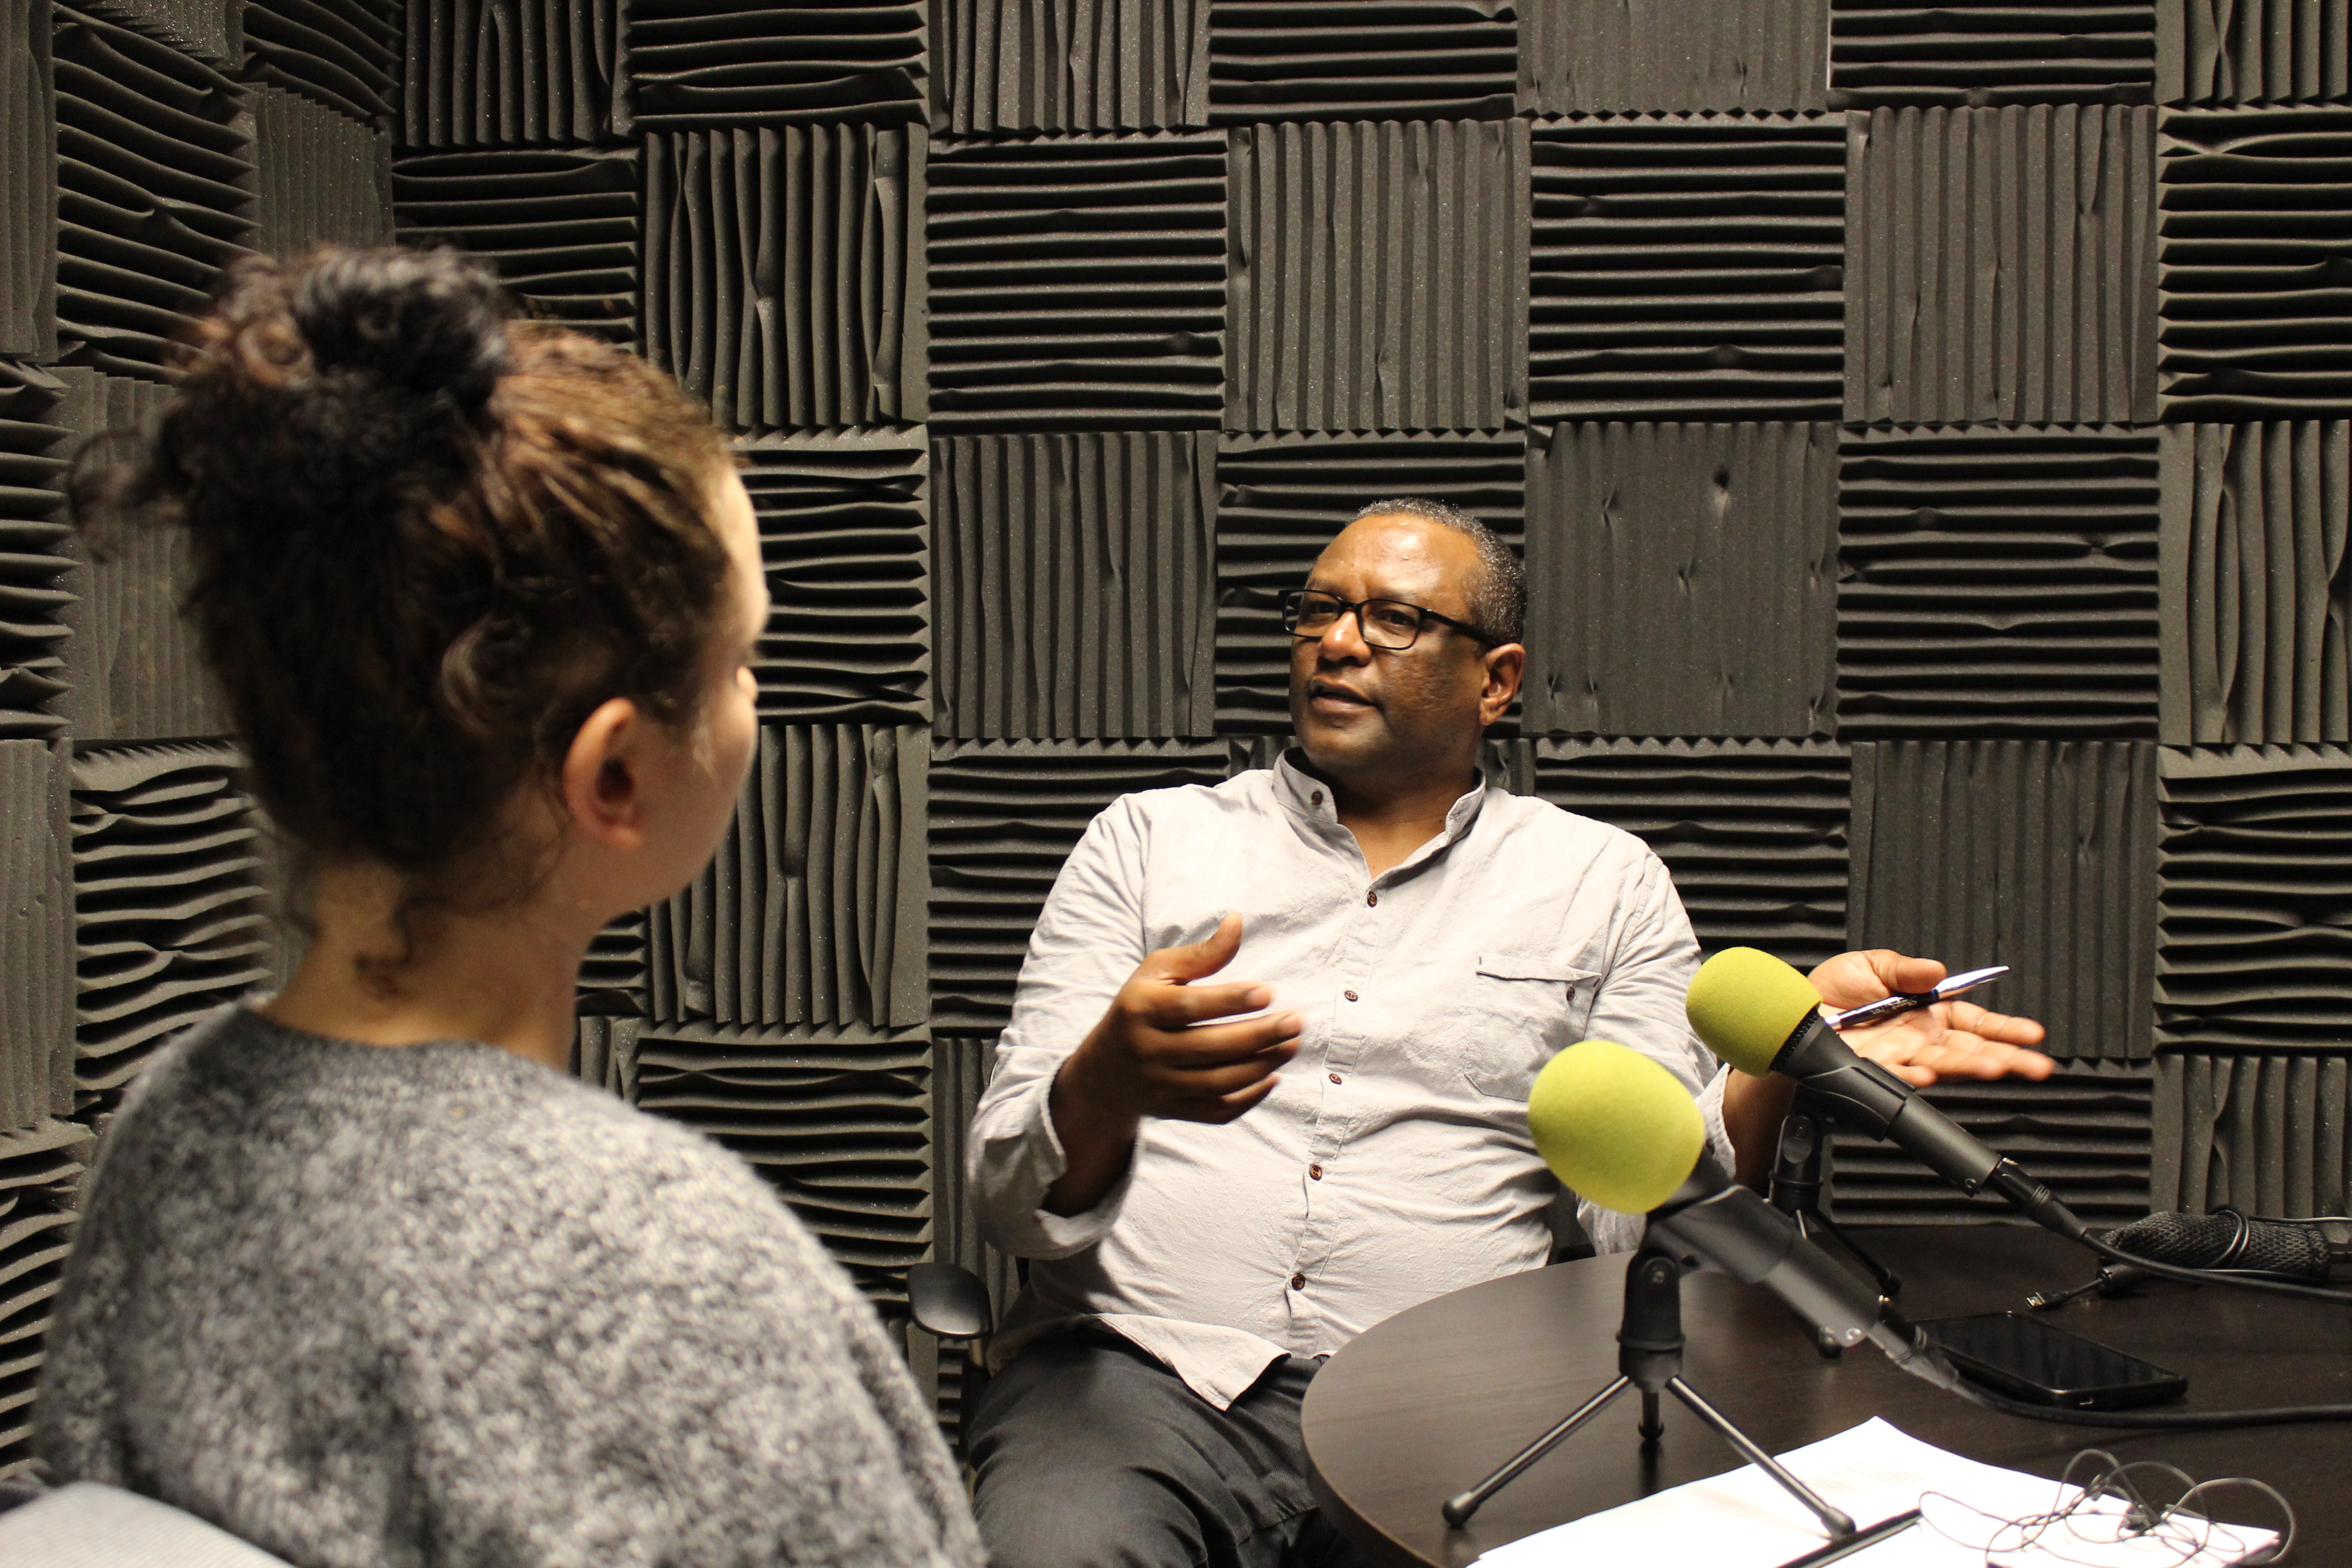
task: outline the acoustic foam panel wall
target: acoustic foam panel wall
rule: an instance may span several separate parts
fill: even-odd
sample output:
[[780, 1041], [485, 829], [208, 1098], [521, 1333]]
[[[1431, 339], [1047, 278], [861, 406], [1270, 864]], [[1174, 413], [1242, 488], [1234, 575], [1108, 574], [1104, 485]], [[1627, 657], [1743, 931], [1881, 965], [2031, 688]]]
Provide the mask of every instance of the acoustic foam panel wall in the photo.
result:
[[1642, 838], [1665, 862], [1705, 951], [1738, 945], [1756, 946], [1807, 969], [1845, 948], [1851, 759], [1844, 749], [1829, 743], [1779, 741], [1578, 741], [1545, 739], [1534, 742], [1534, 794], [1570, 811], [1623, 828]]
[[1444, 500], [1471, 512], [1517, 547], [1524, 529], [1526, 446], [1521, 433], [1498, 436], [1447, 435], [1397, 437], [1229, 434], [1221, 438], [1218, 459], [1216, 695], [1216, 731], [1291, 733], [1286, 695], [1292, 639], [1280, 626], [1283, 595], [1303, 585], [1316, 558], [1363, 504], [1406, 496]]
[[2158, 718], [2158, 458], [2157, 433], [2113, 428], [2024, 430], [1979, 428], [1846, 431], [1840, 468], [1842, 580], [1838, 591], [1839, 731], [1845, 736], [1969, 734], [2154, 737]]
[[904, 1313], [906, 1269], [927, 1257], [931, 1238], [929, 1051], [919, 1031], [878, 1031], [859, 1027], [762, 1032], [698, 1024], [649, 1026], [635, 1047], [635, 1104], [687, 1124], [746, 1159], [776, 1190], [876, 1304]]
[[2204, 1054], [2252, 1054], [2342, 1049], [2352, 1036], [2352, 933], [2346, 925], [2346, 865], [2352, 864], [2352, 754], [2343, 748], [2262, 747], [2161, 753], [2162, 822], [2157, 1030], [2167, 1050]]
[[799, 0], [790, 8], [738, 5], [731, 0], [632, 0], [627, 8], [621, 127], [645, 131], [772, 124], [816, 120], [904, 122], [927, 118], [927, 6], [917, 0]]
[[635, 1101], [637, 1046], [647, 1025], [644, 1018], [624, 1015], [583, 1013], [575, 1020], [575, 1031], [567, 1067], [570, 1073], [583, 1082], [607, 1090], [625, 1100]]
[[1517, 109], [1532, 114], [1684, 110], [1795, 111], [1827, 107], [1827, 11], [1821, 0], [1536, 0], [1520, 7]]
[[946, 0], [935, 8], [931, 47], [932, 129], [958, 136], [1073, 131], [1158, 130], [1207, 125], [1209, 108], [1210, 0]]
[[585, 1017], [643, 1017], [649, 1012], [651, 994], [651, 958], [647, 911], [638, 909], [617, 918], [593, 938], [578, 973], [579, 1011]]
[[2340, 101], [2352, 95], [2352, 16], [2338, 0], [2267, 0], [2259, 5], [2243, 0], [2157, 0], [2158, 51], [2157, 101], [2222, 106]]
[[113, 373], [162, 378], [167, 342], [184, 313], [204, 304], [217, 268], [242, 254], [251, 236], [254, 198], [250, 127], [243, 89], [217, 69], [143, 36], [60, 7], [54, 38], [58, 159], [58, 312], [60, 346], [69, 362]]
[[[195, 632], [182, 614], [181, 602], [194, 577], [193, 557], [184, 530], [132, 521], [104, 527], [93, 536], [73, 538], [68, 546], [79, 567], [63, 584], [78, 596], [66, 614], [71, 636], [64, 646], [66, 690], [57, 703], [79, 742], [152, 740], [223, 735], [229, 729], [226, 710], [205, 666]], [[69, 366], [56, 373], [68, 392], [62, 413], [78, 437], [113, 432], [131, 441], [145, 437], [170, 393], [157, 383]]]
[[636, 332], [641, 195], [637, 149], [607, 150], [509, 150], [429, 154], [395, 159], [391, 172], [397, 238], [409, 246], [451, 243], [494, 262], [501, 279], [539, 316], [625, 345]]
[[877, 725], [762, 725], [756, 757], [712, 864], [681, 892], [650, 910], [654, 1016], [666, 1020], [691, 1017], [753, 1027], [919, 1025], [924, 1016], [926, 741], [919, 731]]
[[0, 738], [47, 737], [63, 728], [57, 700], [64, 694], [68, 627], [65, 616], [74, 596], [62, 580], [70, 565], [67, 526], [57, 520], [60, 479], [69, 444], [63, 383], [40, 368], [0, 360]]
[[243, 6], [242, 21], [246, 49], [246, 78], [289, 89], [373, 129], [390, 131], [397, 113], [399, 57], [404, 48], [403, 0], [252, 0]]
[[646, 323], [648, 356], [709, 405], [719, 424], [744, 429], [828, 427], [921, 420], [925, 413], [921, 223], [927, 140], [921, 126], [810, 125], [658, 133], [646, 138]]
[[1072, 433], [950, 436], [936, 442], [933, 552], [940, 735], [967, 738], [1139, 738], [1213, 733], [1214, 725], [1215, 477], [1217, 437], [1210, 432]]
[[2352, 209], [2342, 195], [2341, 172], [2352, 153], [2352, 110], [2179, 111], [2167, 113], [2160, 149], [2163, 416], [2168, 420], [2241, 420], [2352, 413], [2352, 294], [2343, 284], [2352, 270]]
[[1843, 105], [1944, 104], [1957, 107], [2058, 102], [2147, 103], [2156, 72], [2155, 19], [2150, 0], [2074, 0], [2060, 5], [2042, 0], [1938, 0], [1933, 4], [1888, 4], [1884, 0], [1831, 0], [1830, 79], [1834, 101]]
[[2347, 647], [2347, 616], [2352, 616], [2352, 578], [2346, 562], [2347, 529], [2352, 529], [2352, 426], [2342, 421], [2168, 426], [2161, 431], [2164, 466], [2161, 546], [2162, 740], [2174, 744], [2352, 742], [2352, 647]]
[[[2077, 1214], [2095, 1224], [2122, 1224], [2150, 1212], [2152, 1064], [2063, 1060], [2049, 1079], [1946, 1080], [1925, 1093], [1927, 1100], [1996, 1151], [2015, 1160]], [[2002, 1198], [1988, 1194], [1968, 1197], [1906, 1152], [1848, 1131], [1832, 1135], [1832, 1212], [1847, 1224], [2027, 1224]]]
[[255, 248], [274, 256], [291, 257], [321, 244], [369, 246], [391, 241], [393, 201], [389, 135], [284, 89], [262, 84], [250, 89], [254, 128], [254, 159], [257, 185]]
[[79, 10], [133, 30], [208, 63], [235, 70], [243, 61], [240, 0], [91, 0]]
[[2070, 1058], [2138, 1058], [2149, 1055], [2157, 893], [2155, 746], [2137, 742], [1988, 741], [1864, 742], [1853, 746], [1850, 944], [1933, 956], [1958, 970], [2003, 963], [2013, 969], [1977, 1000], [2000, 1012], [2033, 1016], [2048, 1026], [2047, 1052]]
[[1835, 425], [1572, 423], [1536, 431], [1528, 457], [1528, 664], [1523, 695], [1529, 731], [1649, 736], [1801, 736], [1831, 733], [1835, 709], [1837, 573], [1836, 435]]
[[620, 39], [620, 0], [406, 0], [400, 144], [415, 149], [581, 145], [612, 139]]
[[1517, 5], [1507, 0], [1213, 0], [1211, 31], [1211, 120], [1218, 124], [1293, 120], [1509, 118], [1514, 112], [1517, 44]]
[[1138, 742], [1049, 741], [934, 742], [930, 773], [930, 1014], [933, 1030], [994, 1033], [1008, 1020], [1014, 985], [1032, 929], [1065, 859], [1094, 816], [1118, 796], [1133, 791], [1194, 784], [1215, 785], [1227, 775], [1227, 749], [1216, 742], [1171, 740]]
[[2147, 107], [2064, 105], [1988, 109], [1880, 108], [1854, 120], [1847, 183], [1845, 418], [1859, 422], [2132, 423], [2156, 420], [2154, 110]]
[[1233, 336], [1223, 422], [1228, 430], [1497, 430], [1526, 407], [1528, 135], [1523, 122], [1389, 121], [1242, 126], [1231, 132], [1227, 309]]
[[575, 1030], [568, 1068], [583, 1082], [605, 1089], [625, 1100], [635, 1099], [635, 1053], [651, 1006], [651, 957], [647, 911], [639, 909], [619, 918], [597, 934], [583, 959], [577, 982]]
[[36, 739], [0, 739], [0, 1133], [32, 1127], [47, 1116], [70, 1114], [73, 1110], [73, 894], [65, 841], [68, 758], [62, 749]]
[[237, 781], [241, 760], [224, 746], [169, 745], [82, 752], [73, 761], [71, 819], [77, 1007], [75, 1081], [78, 1116], [100, 1129], [158, 1046], [212, 1010], [271, 979], [275, 945], [267, 879], [269, 860], [259, 819]]
[[1847, 131], [1843, 116], [1664, 115], [1538, 121], [1534, 128], [1528, 378], [1534, 418], [1839, 418], [1844, 397], [1843, 268]]
[[771, 615], [752, 662], [763, 719], [929, 725], [932, 713], [928, 454], [919, 430], [880, 430], [770, 437], [736, 444], [740, 471], [755, 510], [772, 598]]
[[46, 359], [56, 355], [55, 272], [57, 240], [56, 112], [51, 86], [52, 11], [47, 0], [0, 0], [0, 354]]
[[59, 1293], [77, 1215], [78, 1195], [91, 1144], [88, 1130], [70, 1122], [49, 1121], [20, 1132], [0, 1132], [0, 1479], [22, 1476], [31, 1459], [32, 1417], [45, 1334], [55, 1298]]
[[930, 423], [937, 427], [1214, 428], [1222, 404], [1225, 300], [1226, 147], [1223, 133], [1160, 133], [934, 142], [929, 162], [927, 218], [930, 326]]
[[2343, 1215], [2352, 1195], [2352, 1147], [2347, 1147], [2347, 1124], [2352, 1121], [2352, 1058], [2333, 1055], [2165, 1056], [2156, 1060], [2153, 1210], [2202, 1213], [2228, 1205], [2249, 1214], [2277, 1215]]

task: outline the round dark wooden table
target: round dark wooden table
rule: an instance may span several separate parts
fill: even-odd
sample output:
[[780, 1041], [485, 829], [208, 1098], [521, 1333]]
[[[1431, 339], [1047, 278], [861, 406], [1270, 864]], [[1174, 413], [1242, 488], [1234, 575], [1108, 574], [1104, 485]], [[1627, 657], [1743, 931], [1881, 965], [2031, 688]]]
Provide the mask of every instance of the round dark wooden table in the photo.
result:
[[[1642, 1453], [1635, 1429], [1640, 1401], [1631, 1391], [1486, 1504], [1465, 1529], [1448, 1528], [1440, 1503], [1477, 1481], [1614, 1377], [1625, 1255], [1567, 1263], [1460, 1290], [1396, 1315], [1340, 1350], [1310, 1385], [1302, 1416], [1316, 1493], [1328, 1514], [1385, 1564], [1458, 1567], [1501, 1543], [1670, 1487], [1738, 1468], [1738, 1457], [1677, 1402], [1664, 1400], [1665, 1435], [1653, 1456]], [[1989, 1412], [1898, 1372], [1869, 1345], [1825, 1362], [1787, 1310], [1765, 1290], [1709, 1273], [1684, 1281], [1685, 1377], [1769, 1452], [1778, 1454], [1880, 1415], [1913, 1436], [1977, 1459], [2055, 1478], [2076, 1450], [2095, 1446], [2126, 1458], [2164, 1458], [2200, 1479], [2247, 1474], [2279, 1488], [2299, 1516], [2298, 1559], [2344, 1562], [2352, 1535], [2352, 1423], [2208, 1432], [2139, 1432], [2040, 1423]], [[2085, 1298], [2050, 1316], [2052, 1321], [2188, 1374], [2188, 1399], [2160, 1408], [2186, 1410], [2352, 1402], [2352, 1310], [2232, 1290], [2156, 1284], [2127, 1299]], [[1989, 1226], [1869, 1230], [1861, 1237], [1905, 1280], [1899, 1308], [1914, 1320], [2023, 1308], [2028, 1290], [2081, 1283], [2095, 1272], [2090, 1254], [2037, 1228]]]

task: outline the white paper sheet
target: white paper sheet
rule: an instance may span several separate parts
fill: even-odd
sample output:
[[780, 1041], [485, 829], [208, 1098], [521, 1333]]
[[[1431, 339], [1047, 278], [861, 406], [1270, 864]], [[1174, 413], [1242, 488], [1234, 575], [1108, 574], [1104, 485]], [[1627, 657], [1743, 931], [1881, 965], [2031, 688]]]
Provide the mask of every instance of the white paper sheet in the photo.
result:
[[[2021, 1545], [2015, 1531], [1997, 1537], [2000, 1521], [2052, 1511], [2076, 1495], [2050, 1479], [1970, 1460], [1916, 1439], [1882, 1419], [1874, 1418], [1843, 1433], [1778, 1457], [1793, 1473], [1864, 1527], [1922, 1505], [1942, 1530], [1923, 1523], [1839, 1561], [1838, 1568], [1982, 1568], [1989, 1559], [2000, 1568], [2198, 1568], [2232, 1563], [2272, 1539], [2270, 1531], [2216, 1525], [2209, 1551], [2189, 1557], [2181, 1545], [2116, 1533], [2101, 1521], [2078, 1518]], [[1826, 1543], [1819, 1521], [1765, 1473], [1750, 1465], [1531, 1535], [1481, 1555], [1482, 1568], [1588, 1568], [1595, 1563], [1636, 1563], [1643, 1568], [1775, 1568]]]

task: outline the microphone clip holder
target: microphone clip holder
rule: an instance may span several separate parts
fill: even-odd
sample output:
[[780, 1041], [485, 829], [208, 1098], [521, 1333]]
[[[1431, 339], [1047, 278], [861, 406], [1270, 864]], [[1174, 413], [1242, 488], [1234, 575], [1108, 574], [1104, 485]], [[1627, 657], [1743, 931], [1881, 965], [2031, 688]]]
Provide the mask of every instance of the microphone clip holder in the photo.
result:
[[1639, 1435], [1644, 1450], [1654, 1448], [1664, 1432], [1659, 1395], [1670, 1392], [1748, 1462], [1755, 1464], [1817, 1517], [1834, 1542], [1853, 1537], [1857, 1530], [1852, 1518], [1820, 1496], [1759, 1447], [1681, 1377], [1684, 1344], [1680, 1311], [1681, 1263], [1666, 1250], [1645, 1245], [1628, 1264], [1620, 1331], [1619, 1376], [1470, 1489], [1447, 1500], [1441, 1510], [1447, 1525], [1459, 1529], [1493, 1496], [1632, 1387], [1642, 1393]]
[[[1820, 1201], [1826, 1184], [1832, 1117], [1816, 1098], [1801, 1089], [1783, 1123], [1769, 1191], [1769, 1202], [1795, 1221], [1800, 1236], [1810, 1241], [1826, 1237], [1859, 1263], [1873, 1279], [1882, 1296], [1893, 1300], [1902, 1289], [1902, 1281], [1822, 1209]], [[1824, 1359], [1837, 1359], [1842, 1350], [1828, 1335], [1816, 1333], [1816, 1347]]]

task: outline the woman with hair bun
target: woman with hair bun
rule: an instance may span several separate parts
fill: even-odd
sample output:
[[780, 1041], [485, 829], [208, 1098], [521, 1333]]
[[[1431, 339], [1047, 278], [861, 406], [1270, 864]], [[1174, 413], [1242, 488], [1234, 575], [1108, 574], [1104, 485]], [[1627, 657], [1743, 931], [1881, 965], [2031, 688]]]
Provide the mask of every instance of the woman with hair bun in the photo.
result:
[[757, 734], [749, 657], [768, 609], [753, 515], [721, 437], [662, 374], [606, 344], [520, 320], [485, 268], [453, 253], [375, 249], [237, 264], [194, 331], [184, 379], [151, 447], [77, 472], [79, 515], [186, 530], [197, 568], [187, 607], [229, 706], [258, 799], [298, 849], [309, 890], [308, 952], [282, 993], [217, 1011], [159, 1054], [110, 1126], [50, 1336], [37, 1412], [38, 1447], [54, 1480], [95, 1479], [154, 1496], [306, 1568], [385, 1564], [920, 1564], [975, 1568], [982, 1555], [950, 1458], [870, 1308], [769, 1189], [734, 1155], [565, 1076], [577, 966], [608, 920], [675, 892], [708, 860], [729, 817]]

